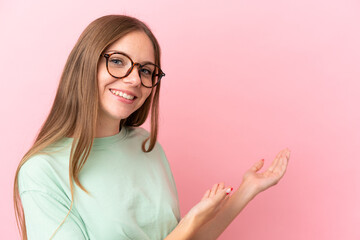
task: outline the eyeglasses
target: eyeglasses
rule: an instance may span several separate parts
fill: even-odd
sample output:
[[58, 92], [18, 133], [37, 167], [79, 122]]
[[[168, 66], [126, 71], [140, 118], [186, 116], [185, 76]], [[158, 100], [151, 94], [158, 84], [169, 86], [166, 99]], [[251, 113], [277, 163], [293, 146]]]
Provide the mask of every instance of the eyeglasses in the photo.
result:
[[106, 58], [106, 67], [108, 72], [112, 77], [120, 79], [128, 76], [132, 71], [137, 64], [138, 68], [138, 73], [141, 80], [142, 85], [147, 88], [152, 88], [156, 86], [160, 82], [161, 78], [165, 76], [165, 74], [160, 68], [160, 67], [152, 63], [148, 63], [142, 64], [138, 63], [134, 63], [130, 57], [124, 53], [120, 52], [115, 52], [111, 53], [104, 53], [100, 55]]

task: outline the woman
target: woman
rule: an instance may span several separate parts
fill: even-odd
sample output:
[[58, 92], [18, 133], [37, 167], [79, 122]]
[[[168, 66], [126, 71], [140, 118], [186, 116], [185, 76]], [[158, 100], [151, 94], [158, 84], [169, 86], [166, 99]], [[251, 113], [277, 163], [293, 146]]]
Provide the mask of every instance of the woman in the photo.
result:
[[[158, 113], [160, 81], [165, 74], [161, 69], [159, 44], [147, 25], [133, 17], [117, 15], [108, 15], [95, 20], [84, 30], [70, 54], [64, 68], [52, 108], [33, 145], [21, 161], [16, 172], [14, 184], [14, 195], [15, 211], [23, 239], [162, 239], [170, 240], [179, 239], [216, 239], [237, 215], [256, 194], [276, 184], [284, 174], [289, 157], [289, 149], [280, 152], [269, 169], [261, 174], [256, 172], [263, 166], [263, 160], [257, 163], [245, 173], [240, 187], [229, 198], [230, 187], [225, 188], [224, 183], [216, 184], [204, 194], [202, 200], [181, 219], [175, 182], [163, 150], [157, 141]], [[151, 111], [151, 129], [150, 133], [140, 127], [148, 117]]]

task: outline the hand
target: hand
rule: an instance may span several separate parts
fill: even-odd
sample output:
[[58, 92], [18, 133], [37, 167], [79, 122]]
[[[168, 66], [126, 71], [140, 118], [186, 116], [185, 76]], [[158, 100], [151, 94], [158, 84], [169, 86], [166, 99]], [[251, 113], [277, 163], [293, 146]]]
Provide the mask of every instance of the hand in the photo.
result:
[[254, 189], [255, 195], [261, 192], [278, 183], [285, 173], [290, 156], [290, 150], [287, 148], [278, 153], [276, 157], [269, 168], [265, 171], [261, 173], [257, 172], [264, 166], [264, 161], [261, 160], [253, 165], [248, 171], [246, 171], [243, 177], [243, 183], [250, 185]]
[[223, 182], [222, 184], [217, 184], [213, 185], [212, 189], [206, 191], [203, 197], [199, 203], [192, 208], [184, 218], [193, 218], [196, 225], [199, 227], [203, 225], [216, 216], [216, 215], [229, 198], [228, 194], [233, 189], [230, 187], [224, 188]]

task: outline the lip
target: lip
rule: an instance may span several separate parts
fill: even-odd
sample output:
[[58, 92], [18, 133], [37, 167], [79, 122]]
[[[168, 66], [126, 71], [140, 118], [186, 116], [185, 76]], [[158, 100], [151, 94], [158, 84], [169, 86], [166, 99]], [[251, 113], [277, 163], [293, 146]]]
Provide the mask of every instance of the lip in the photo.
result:
[[136, 98], [132, 99], [132, 100], [121, 97], [114, 94], [110, 91], [110, 94], [116, 98], [116, 100], [117, 100], [124, 103], [131, 104], [134, 102]]
[[109, 91], [113, 90], [118, 91], [120, 91], [127, 94], [127, 95], [131, 95], [135, 97], [136, 99], [138, 97], [135, 93], [131, 92], [132, 91], [118, 89], [112, 88], [110, 88]]

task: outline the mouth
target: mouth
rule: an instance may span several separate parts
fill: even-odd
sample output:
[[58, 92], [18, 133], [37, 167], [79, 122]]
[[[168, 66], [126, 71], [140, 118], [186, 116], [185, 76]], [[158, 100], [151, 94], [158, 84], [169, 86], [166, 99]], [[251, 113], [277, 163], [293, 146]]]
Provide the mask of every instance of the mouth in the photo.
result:
[[137, 97], [134, 95], [128, 94], [130, 93], [125, 93], [125, 92], [113, 89], [109, 89], [112, 94], [123, 98], [129, 100], [135, 100]]

